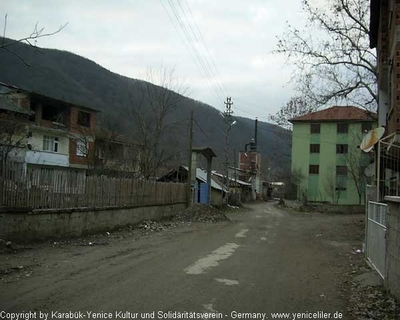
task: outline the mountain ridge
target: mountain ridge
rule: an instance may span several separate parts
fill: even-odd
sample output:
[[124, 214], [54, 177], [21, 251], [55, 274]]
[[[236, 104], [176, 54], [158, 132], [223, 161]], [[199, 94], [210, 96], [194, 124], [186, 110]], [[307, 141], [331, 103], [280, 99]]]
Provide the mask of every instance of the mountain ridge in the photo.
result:
[[[12, 45], [12, 50], [34, 67], [28, 67], [15, 55], [0, 49], [0, 81], [48, 96], [101, 111], [99, 115], [100, 122], [113, 122], [123, 132], [131, 132], [132, 122], [125, 118], [131, 108], [136, 108], [131, 98], [138, 96], [140, 84], [145, 80], [130, 78], [113, 72], [103, 67], [92, 60], [64, 50], [40, 48], [36, 49], [26, 44], [18, 43]], [[225, 138], [225, 124], [219, 110], [209, 105], [188, 97], [183, 96], [179, 109], [169, 116], [180, 125], [176, 128], [175, 137], [170, 141], [172, 153], [177, 152], [184, 154], [188, 148], [188, 127], [191, 109], [195, 112], [194, 145], [213, 147], [218, 157], [215, 162], [216, 169], [220, 169], [224, 160]], [[290, 133], [275, 125], [262, 121], [258, 121], [258, 135], [259, 149], [265, 163], [263, 167], [271, 167], [281, 170], [288, 170], [290, 166], [290, 152], [288, 152], [290, 137]], [[235, 117], [236, 123], [232, 128], [230, 136], [230, 161], [233, 165], [233, 148], [237, 151], [244, 150], [244, 145], [254, 138], [254, 120], [242, 117]]]

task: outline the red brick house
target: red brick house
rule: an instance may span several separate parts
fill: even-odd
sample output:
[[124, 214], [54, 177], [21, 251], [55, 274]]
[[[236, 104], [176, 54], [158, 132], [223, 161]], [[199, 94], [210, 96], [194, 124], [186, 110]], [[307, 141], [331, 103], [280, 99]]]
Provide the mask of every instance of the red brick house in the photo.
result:
[[[9, 84], [0, 83], [0, 95], [3, 101], [15, 106], [13, 113], [29, 112], [29, 120], [25, 124], [26, 138], [25, 136], [14, 155], [18, 154], [18, 161], [22, 161], [29, 166], [38, 166], [48, 168], [66, 168], [87, 169], [91, 167], [94, 162], [95, 149], [94, 145], [96, 125], [96, 118], [97, 110], [63, 101], [38, 93], [25, 90]], [[10, 111], [0, 105], [0, 111], [6, 112]]]

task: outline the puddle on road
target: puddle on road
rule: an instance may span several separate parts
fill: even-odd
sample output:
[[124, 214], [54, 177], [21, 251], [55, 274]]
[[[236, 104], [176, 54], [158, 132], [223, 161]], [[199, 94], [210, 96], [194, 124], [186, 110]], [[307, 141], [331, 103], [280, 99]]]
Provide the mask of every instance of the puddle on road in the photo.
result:
[[236, 280], [225, 279], [221, 279], [215, 278], [216, 281], [223, 283], [228, 286], [237, 285], [240, 283]]
[[237, 238], [242, 238], [246, 237], [246, 233], [250, 230], [248, 229], [243, 229], [234, 236]]
[[349, 246], [350, 244], [345, 242], [329, 241], [325, 240], [327, 241], [324, 242], [334, 247], [338, 247]]
[[219, 261], [226, 259], [231, 256], [238, 247], [241, 247], [235, 243], [229, 243], [215, 250], [210, 254], [205, 257], [198, 260], [192, 265], [185, 269], [184, 270], [185, 273], [194, 275], [201, 274], [206, 270], [219, 265]]

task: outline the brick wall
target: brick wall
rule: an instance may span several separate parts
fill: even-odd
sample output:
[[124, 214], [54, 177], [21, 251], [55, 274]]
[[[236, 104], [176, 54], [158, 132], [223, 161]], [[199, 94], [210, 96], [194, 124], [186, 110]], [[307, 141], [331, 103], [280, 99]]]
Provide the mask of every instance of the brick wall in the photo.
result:
[[77, 147], [77, 139], [70, 138], [69, 156], [69, 160], [71, 164], [86, 166], [90, 165], [90, 166], [94, 165], [95, 146], [94, 142], [94, 134], [96, 126], [96, 113], [83, 110], [82, 111], [90, 113], [90, 127], [85, 127], [78, 125], [78, 114], [81, 110], [72, 106], [70, 113], [70, 121], [69, 125], [70, 131], [78, 136], [84, 136], [84, 140], [89, 142], [89, 153], [88, 157], [80, 156], [76, 155]]
[[[384, 67], [388, 68], [388, 74], [387, 72], [389, 87], [389, 105], [387, 117], [387, 134], [395, 132], [400, 133], [400, 44], [396, 37], [396, 33], [398, 34], [400, 30], [400, 3], [396, 1], [393, 12], [388, 11], [389, 3], [385, 0], [382, 4], [383, 8], [381, 15], [381, 32], [380, 61], [379, 61], [381, 68]], [[391, 22], [389, 28], [387, 28], [389, 24], [389, 20]]]
[[[95, 132], [96, 124], [96, 113], [78, 109], [79, 108], [72, 107], [71, 109], [70, 118], [70, 122], [69, 126], [71, 132], [79, 134], [91, 134]], [[78, 124], [78, 115], [79, 111], [83, 111], [89, 113], [90, 113], [90, 127], [86, 128], [87, 127], [83, 127]]]
[[400, 301], [400, 197], [397, 197], [399, 202], [388, 201], [389, 210], [388, 211], [386, 225], [387, 225], [386, 246], [386, 272], [385, 285], [388, 290]]

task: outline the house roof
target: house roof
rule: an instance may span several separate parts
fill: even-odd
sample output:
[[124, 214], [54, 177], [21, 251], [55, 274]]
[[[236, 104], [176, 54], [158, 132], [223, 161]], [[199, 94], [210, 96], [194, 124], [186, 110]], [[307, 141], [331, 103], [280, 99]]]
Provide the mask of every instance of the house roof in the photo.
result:
[[193, 147], [192, 150], [193, 152], [202, 154], [203, 155], [207, 158], [209, 159], [213, 157], [216, 157], [216, 155], [211, 148], [212, 147]]
[[365, 121], [367, 122], [376, 121], [377, 117], [375, 113], [362, 109], [352, 106], [334, 106], [329, 108], [304, 115], [288, 120], [292, 123], [299, 122], [335, 122], [339, 121], [352, 122], [360, 122]]
[[122, 144], [129, 146], [138, 147], [142, 147], [142, 145], [133, 138], [129, 136], [120, 134], [119, 132], [109, 130], [103, 127], [97, 127], [96, 135], [96, 139], [100, 141], [111, 142], [111, 143]]
[[[236, 179], [232, 177], [229, 177], [229, 180], [236, 183], [240, 185], [247, 186], [252, 186], [252, 184], [241, 180], [240, 179]], [[213, 171], [212, 174], [219, 177], [224, 178], [225, 178], [225, 175], [217, 172], [215, 171]]]
[[[81, 109], [85, 109], [89, 111], [96, 112], [101, 112], [98, 110], [93, 108], [80, 105], [62, 100], [48, 96], [45, 95], [37, 92], [27, 90], [7, 83], [1, 82], [0, 83], [0, 92], [5, 93], [9, 93], [16, 90], [22, 92], [29, 94], [34, 98], [42, 99], [51, 101], [66, 105], [71, 106], [77, 107]], [[11, 90], [6, 90], [5, 88], [9, 89]]]

